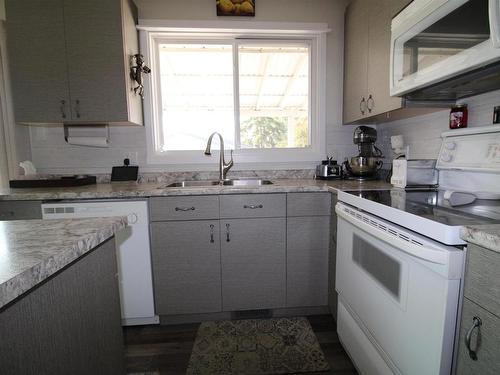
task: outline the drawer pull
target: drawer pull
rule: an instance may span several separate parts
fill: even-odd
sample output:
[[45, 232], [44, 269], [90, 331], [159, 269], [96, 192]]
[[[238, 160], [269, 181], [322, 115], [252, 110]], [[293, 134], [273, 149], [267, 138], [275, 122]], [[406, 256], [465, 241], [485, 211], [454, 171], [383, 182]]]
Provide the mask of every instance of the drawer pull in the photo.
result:
[[210, 243], [214, 243], [215, 242], [214, 239], [214, 226], [212, 223], [210, 226]]
[[183, 211], [181, 212], [194, 211], [195, 209], [195, 207], [175, 207], [175, 211]]
[[263, 205], [261, 204], [259, 205], [244, 205], [243, 208], [248, 209], [254, 209], [263, 208]]
[[230, 224], [226, 224], [226, 242], [230, 242]]
[[468, 331], [466, 335], [465, 340], [466, 348], [468, 349], [469, 355], [472, 360], [477, 361], [477, 355], [476, 351], [471, 349], [471, 337], [474, 330], [481, 327], [482, 323], [481, 319], [478, 317], [473, 317], [473, 324], [471, 328]]

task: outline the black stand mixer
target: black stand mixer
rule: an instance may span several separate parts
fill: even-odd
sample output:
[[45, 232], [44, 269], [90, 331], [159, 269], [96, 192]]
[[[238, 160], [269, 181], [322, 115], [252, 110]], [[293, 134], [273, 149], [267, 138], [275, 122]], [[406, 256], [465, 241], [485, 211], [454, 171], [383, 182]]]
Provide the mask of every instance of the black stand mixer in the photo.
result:
[[353, 143], [357, 145], [359, 151], [358, 156], [352, 157], [343, 163], [346, 171], [347, 178], [360, 180], [377, 179], [377, 172], [382, 168], [383, 164], [382, 160], [380, 160], [383, 156], [381, 150], [374, 145], [377, 139], [377, 133], [375, 129], [365, 126], [359, 126], [354, 130], [353, 139]]

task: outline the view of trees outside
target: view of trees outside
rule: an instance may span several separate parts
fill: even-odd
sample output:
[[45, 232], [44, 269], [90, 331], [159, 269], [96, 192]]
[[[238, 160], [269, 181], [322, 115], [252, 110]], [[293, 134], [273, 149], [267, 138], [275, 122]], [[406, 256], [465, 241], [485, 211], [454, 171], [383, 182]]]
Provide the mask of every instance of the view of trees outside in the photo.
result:
[[240, 132], [242, 148], [291, 148], [306, 147], [309, 145], [308, 124], [307, 118], [270, 117], [269, 117], [252, 117], [242, 122]]

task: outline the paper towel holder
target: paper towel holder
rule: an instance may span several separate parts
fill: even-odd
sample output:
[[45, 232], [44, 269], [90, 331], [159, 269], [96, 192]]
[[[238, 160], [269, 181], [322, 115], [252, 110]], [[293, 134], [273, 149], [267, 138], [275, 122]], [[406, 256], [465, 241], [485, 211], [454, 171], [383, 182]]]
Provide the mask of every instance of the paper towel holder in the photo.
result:
[[[100, 127], [106, 130], [106, 143], [109, 144], [110, 142], [110, 132], [108, 123], [103, 125], [92, 125], [92, 127]], [[64, 138], [66, 143], [70, 143], [68, 142], [69, 134], [69, 129], [73, 126], [66, 124], [63, 125], [64, 131]], [[77, 126], [76, 126], [74, 127], [79, 127]]]

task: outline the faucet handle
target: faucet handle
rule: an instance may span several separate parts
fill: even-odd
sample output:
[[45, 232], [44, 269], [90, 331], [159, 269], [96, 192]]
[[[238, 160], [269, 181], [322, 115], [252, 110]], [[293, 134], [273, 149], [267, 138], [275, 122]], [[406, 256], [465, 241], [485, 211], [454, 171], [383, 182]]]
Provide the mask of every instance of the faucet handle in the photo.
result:
[[233, 162], [233, 151], [235, 150], [231, 149], [230, 152], [230, 160], [229, 164], [231, 165], [235, 164]]

